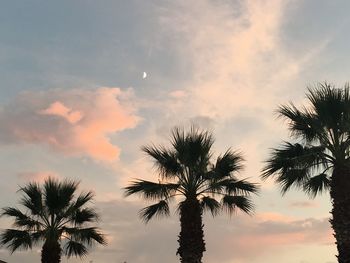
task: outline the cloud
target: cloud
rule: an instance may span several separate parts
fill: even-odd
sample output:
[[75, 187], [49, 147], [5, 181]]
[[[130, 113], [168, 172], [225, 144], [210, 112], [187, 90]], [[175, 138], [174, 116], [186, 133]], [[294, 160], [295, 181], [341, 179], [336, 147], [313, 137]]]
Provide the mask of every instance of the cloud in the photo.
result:
[[[177, 108], [172, 110], [177, 114], [178, 118], [187, 117], [189, 112], [194, 116], [198, 115], [211, 117], [223, 121], [244, 114], [247, 118], [259, 120], [273, 130], [278, 126], [273, 120], [272, 112], [284, 97], [287, 102], [296, 88], [292, 89], [292, 84], [298, 76], [299, 72], [316, 56], [321, 52], [328, 40], [315, 44], [312, 50], [301, 50], [298, 55], [290, 53], [285, 46], [281, 32], [288, 21], [286, 21], [288, 5], [299, 1], [287, 0], [272, 0], [214, 1], [210, 0], [196, 1], [190, 1], [180, 0], [160, 7], [160, 15], [159, 22], [163, 29], [165, 35], [175, 43], [172, 48], [178, 52], [178, 56], [191, 66], [191, 79], [186, 82], [180, 92], [188, 95], [182, 98], [182, 103], [172, 102]], [[172, 92], [178, 94], [178, 89]]]
[[[284, 252], [293, 249], [293, 253], [301, 255], [314, 246], [319, 250], [323, 248], [321, 253], [329, 253], [329, 249], [334, 246], [329, 223], [327, 218], [309, 218], [300, 220], [275, 213], [266, 212], [252, 217], [240, 214], [228, 219], [224, 216], [213, 218], [209, 216], [204, 217], [206, 249], [203, 262], [236, 262], [245, 263], [276, 262], [283, 257]], [[172, 212], [170, 218], [155, 219], [146, 225], [141, 222], [137, 215], [139, 210], [147, 204], [136, 201], [115, 200], [107, 202], [98, 202], [97, 206], [102, 213], [101, 228], [111, 237], [109, 246], [105, 248], [100, 247], [91, 254], [93, 258], [102, 262], [116, 261], [121, 262], [125, 261], [145, 263], [150, 262], [179, 262], [175, 254], [178, 246], [177, 239], [179, 228], [178, 214]], [[289, 263], [296, 262], [297, 256], [285, 261]], [[303, 255], [304, 259], [312, 261], [313, 257]], [[324, 261], [333, 259], [330, 257], [326, 257]], [[265, 256], [270, 254], [270, 258]]]
[[[207, 254], [207, 262], [214, 262], [214, 258], [218, 262], [231, 262], [233, 259], [236, 262], [266, 262], [261, 260], [262, 255], [275, 255], [273, 262], [282, 256], [284, 250], [288, 252], [292, 247], [294, 251], [301, 251], [309, 249], [312, 246], [316, 246], [319, 250], [321, 246], [326, 251], [334, 247], [334, 242], [328, 218], [319, 218], [295, 219], [276, 213], [265, 213], [258, 214], [252, 218], [242, 215], [234, 218], [232, 224], [228, 225], [220, 218], [220, 222], [216, 222], [218, 219], [211, 220], [205, 227], [207, 231], [206, 239], [211, 250], [215, 251], [215, 254]], [[277, 251], [283, 252], [282, 254], [273, 253]], [[220, 237], [221, 236], [220, 242], [216, 242]]]
[[21, 181], [26, 182], [32, 182], [43, 183], [46, 179], [51, 178], [57, 179], [61, 179], [61, 176], [54, 172], [48, 171], [41, 171], [39, 172], [22, 172], [17, 174], [18, 177]]
[[[300, 83], [299, 78], [300, 74], [324, 48], [329, 39], [315, 43], [312, 50], [305, 48], [297, 53], [291, 53], [284, 41], [283, 35], [288, 19], [288, 8], [297, 6], [298, 0], [270, 0], [214, 1], [210, 0], [196, 1], [179, 0], [175, 2], [167, 3], [159, 7], [159, 22], [162, 28], [166, 39], [175, 45], [169, 46], [177, 53], [179, 58], [188, 64], [191, 77], [181, 86], [176, 86], [175, 95], [179, 90], [186, 95], [180, 99], [168, 99], [164, 123], [186, 123], [197, 116], [204, 116], [215, 121], [210, 127], [215, 133], [220, 151], [226, 150], [227, 145], [244, 150], [245, 159], [249, 161], [246, 171], [249, 177], [257, 176], [261, 173], [262, 161], [267, 155], [268, 149], [278, 142], [281, 137], [286, 136], [287, 129], [280, 122], [276, 121], [274, 113], [278, 105], [300, 95], [302, 87], [295, 89], [295, 83]], [[224, 142], [220, 143], [220, 138], [224, 138]], [[271, 187], [270, 183], [262, 187]]]
[[176, 99], [181, 99], [186, 97], [187, 95], [185, 91], [183, 90], [173, 90], [175, 91], [171, 91], [169, 94], [170, 97]]
[[[303, 54], [296, 58], [289, 55], [284, 48], [280, 40], [280, 33], [285, 9], [289, 1], [280, 0], [236, 1], [206, 1], [179, 1], [167, 7], [160, 18], [160, 22], [172, 35], [177, 41], [177, 48], [180, 55], [189, 60], [192, 66], [192, 80], [183, 92], [187, 92], [192, 107], [198, 114], [224, 118], [230, 118], [240, 111], [268, 106], [274, 96], [272, 90], [278, 91], [280, 81], [286, 81], [296, 76], [307, 54]], [[183, 41], [183, 45], [178, 45], [178, 41]]]
[[307, 208], [316, 207], [319, 205], [315, 202], [309, 201], [294, 201], [296, 202], [291, 202], [289, 203], [289, 207], [298, 208]]
[[53, 150], [67, 155], [82, 156], [88, 156], [96, 160], [109, 161], [115, 160], [119, 157], [120, 149], [111, 142], [110, 136], [118, 132], [128, 129], [134, 128], [141, 119], [136, 115], [136, 106], [132, 103], [133, 93], [131, 89], [125, 91], [118, 88], [112, 88], [102, 87], [94, 90], [75, 89], [69, 90], [57, 89], [35, 92], [23, 92], [16, 98], [3, 107], [0, 113], [0, 141], [3, 143], [30, 143], [47, 145]]
[[67, 120], [69, 122], [73, 124], [77, 122], [82, 119], [83, 116], [82, 116], [81, 112], [77, 111], [72, 111], [72, 109], [66, 107], [65, 105], [58, 101], [57, 101], [53, 103], [46, 109], [39, 111], [39, 114], [56, 116], [60, 116]]

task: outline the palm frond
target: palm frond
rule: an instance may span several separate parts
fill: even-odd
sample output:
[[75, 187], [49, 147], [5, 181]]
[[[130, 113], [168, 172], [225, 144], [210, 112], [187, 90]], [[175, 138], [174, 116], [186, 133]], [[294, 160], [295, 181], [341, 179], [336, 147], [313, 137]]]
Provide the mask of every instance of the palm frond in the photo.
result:
[[279, 148], [273, 149], [270, 158], [266, 161], [266, 165], [263, 169], [262, 178], [266, 179], [271, 176], [276, 175], [285, 171], [289, 169], [295, 169], [306, 168], [310, 169], [317, 168], [321, 166], [326, 166], [328, 161], [324, 154], [325, 147], [321, 146], [304, 146], [298, 143], [293, 144], [288, 142], [284, 142]]
[[145, 146], [141, 148], [147, 154], [153, 158], [155, 162], [155, 166], [156, 166], [162, 178], [167, 178], [171, 179], [175, 177], [182, 172], [182, 168], [180, 164], [179, 164], [175, 153], [161, 146], [160, 147], [156, 147], [153, 145], [149, 146]]
[[232, 195], [232, 194], [237, 195], [245, 195], [256, 194], [259, 192], [259, 188], [257, 184], [253, 183], [251, 183], [245, 179], [240, 180], [230, 179], [227, 179], [217, 182], [220, 183], [227, 194]]
[[72, 218], [72, 220], [76, 225], [80, 225], [91, 222], [95, 222], [99, 220], [99, 216], [95, 210], [96, 209], [90, 208], [86, 208], [77, 210]]
[[304, 169], [289, 169], [280, 174], [281, 175], [276, 178], [276, 182], [280, 185], [281, 189], [281, 193], [284, 194], [292, 187], [300, 188], [302, 189], [305, 182], [309, 180], [310, 176], [308, 169], [302, 168]]
[[289, 127], [290, 133], [291, 131], [292, 136], [298, 137], [300, 136], [308, 142], [312, 142], [319, 138], [319, 134], [323, 132], [320, 124], [316, 121], [314, 117], [306, 108], [303, 112], [297, 109], [295, 105], [291, 103], [290, 105], [286, 105], [282, 106], [278, 109], [279, 116], [284, 118], [288, 120]]
[[178, 190], [180, 186], [179, 184], [169, 183], [156, 183], [144, 180], [135, 180], [128, 186], [124, 188], [125, 192], [125, 195], [128, 196], [134, 194], [139, 194], [145, 199], [154, 200], [165, 199], [172, 195], [173, 194]]
[[212, 198], [208, 196], [204, 196], [201, 200], [202, 209], [205, 211], [210, 211], [213, 217], [217, 215], [220, 212], [221, 208], [221, 204], [214, 198]]
[[74, 219], [76, 216], [77, 211], [80, 211], [85, 208], [83, 208], [88, 202], [92, 202], [94, 197], [94, 193], [90, 191], [86, 192], [84, 192], [79, 194], [75, 201], [71, 201], [69, 206], [60, 214], [58, 219], [60, 220], [64, 218], [72, 218], [74, 221]]
[[69, 206], [70, 205], [75, 193], [78, 187], [79, 183], [79, 182], [67, 179], [61, 182], [60, 181], [59, 187], [60, 205], [59, 204], [60, 209], [63, 209]]
[[169, 207], [167, 201], [163, 200], [161, 200], [161, 201], [157, 203], [147, 207], [143, 208], [139, 213], [141, 218], [142, 219], [146, 222], [145, 223], [149, 222], [154, 216], [158, 217], [165, 216], [169, 216], [170, 214]]
[[237, 209], [238, 209], [248, 214], [252, 214], [254, 210], [254, 206], [252, 202], [248, 197], [244, 196], [233, 196], [227, 195], [223, 197], [221, 202], [222, 202], [223, 209], [225, 210], [230, 214], [237, 211]]
[[74, 256], [78, 256], [81, 258], [85, 257], [88, 253], [87, 247], [81, 243], [73, 240], [69, 240], [65, 245], [64, 247], [64, 251], [68, 258]]
[[171, 142], [176, 152], [177, 157], [181, 164], [185, 165], [185, 166], [194, 168], [207, 166], [211, 155], [211, 148], [214, 142], [212, 134], [206, 131], [202, 131], [192, 126], [189, 132], [185, 133], [184, 129], [178, 128], [173, 129]]
[[72, 199], [73, 195], [77, 188], [79, 183], [70, 180], [66, 180], [62, 182], [60, 182], [54, 178], [50, 178], [45, 181], [43, 186], [44, 190], [45, 200], [44, 198], [45, 205], [49, 211], [51, 215], [56, 213], [69, 206]]
[[58, 209], [59, 204], [60, 202], [60, 198], [59, 193], [60, 185], [58, 181], [53, 178], [49, 177], [44, 183], [43, 187], [44, 193], [43, 192], [45, 199], [44, 197], [44, 202], [47, 209], [49, 210], [50, 214], [54, 214]]
[[3, 211], [1, 215], [2, 216], [6, 216], [13, 217], [14, 219], [14, 226], [20, 227], [21, 228], [23, 227], [28, 230], [32, 230], [31, 229], [40, 227], [40, 222], [21, 212], [19, 209], [10, 207], [6, 207], [1, 210]]
[[47, 229], [44, 228], [40, 230], [38, 228], [36, 231], [31, 233], [32, 244], [35, 245], [36, 245], [40, 242], [44, 240], [47, 235], [46, 232], [47, 234]]
[[42, 191], [40, 187], [37, 183], [30, 183], [25, 186], [21, 187], [19, 191], [24, 192], [25, 196], [24, 195], [20, 203], [30, 210], [31, 214], [36, 215], [40, 215], [42, 212], [43, 204], [42, 195]]
[[218, 157], [215, 164], [214, 169], [213, 167], [212, 179], [219, 179], [232, 176], [232, 173], [237, 172], [238, 172], [243, 169], [243, 164], [242, 164], [244, 160], [241, 153], [230, 150], [227, 150], [223, 155]]
[[312, 177], [308, 180], [308, 181], [304, 183], [303, 187], [305, 192], [311, 197], [313, 198], [316, 197], [317, 194], [320, 194], [330, 189], [330, 180], [327, 174], [323, 173], [320, 174]]
[[17, 250], [20, 249], [31, 249], [32, 247], [32, 240], [31, 235], [28, 231], [12, 229], [6, 229], [1, 233], [0, 238], [0, 242], [2, 245], [6, 245], [6, 246], [11, 252], [12, 253]]
[[70, 228], [68, 227], [64, 227], [63, 230], [69, 235], [71, 240], [74, 240], [88, 246], [92, 246], [93, 243], [96, 242], [100, 244], [104, 245], [108, 244], [104, 236], [99, 230], [98, 228], [94, 227], [83, 228], [75, 227]]
[[341, 89], [336, 88], [328, 83], [320, 83], [314, 88], [309, 88], [307, 96], [312, 105], [313, 110], [320, 120], [321, 120], [324, 127], [329, 129], [330, 128], [334, 130], [339, 128], [339, 125], [344, 122], [344, 117], [348, 120], [350, 110], [348, 106], [350, 102], [349, 99], [349, 88], [346, 84], [345, 87]]
[[91, 191], [87, 191], [89, 192], [84, 192], [79, 195], [76, 200], [74, 204], [74, 208], [77, 209], [81, 208], [82, 207], [89, 202], [91, 202], [92, 201], [94, 197], [94, 193]]

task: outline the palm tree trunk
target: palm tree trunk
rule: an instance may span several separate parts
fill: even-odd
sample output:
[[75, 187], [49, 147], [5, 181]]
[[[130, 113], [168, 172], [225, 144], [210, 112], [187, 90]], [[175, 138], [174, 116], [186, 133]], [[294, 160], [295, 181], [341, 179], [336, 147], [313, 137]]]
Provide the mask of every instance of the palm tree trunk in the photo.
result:
[[179, 247], [177, 253], [180, 257], [180, 261], [183, 263], [201, 263], [202, 261], [203, 252], [205, 251], [205, 246], [203, 229], [202, 218], [202, 209], [199, 202], [196, 198], [191, 199], [187, 199], [181, 204], [180, 209], [180, 218], [181, 230], [178, 241], [179, 243]]
[[334, 230], [334, 234], [338, 251], [338, 263], [350, 263], [350, 196], [349, 192], [350, 186], [350, 169], [347, 167], [335, 167], [332, 175], [330, 195], [331, 195], [333, 207], [332, 212], [332, 218], [330, 221]]
[[60, 263], [61, 259], [61, 249], [60, 244], [56, 241], [51, 242], [47, 241], [46, 241], [42, 247], [41, 260], [42, 263]]

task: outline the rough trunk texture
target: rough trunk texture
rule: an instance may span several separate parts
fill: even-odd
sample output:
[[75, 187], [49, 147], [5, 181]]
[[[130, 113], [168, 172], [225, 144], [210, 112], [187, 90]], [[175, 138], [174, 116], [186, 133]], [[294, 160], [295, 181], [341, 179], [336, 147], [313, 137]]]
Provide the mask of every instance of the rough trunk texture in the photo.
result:
[[177, 253], [180, 257], [180, 261], [183, 263], [201, 263], [202, 261], [203, 252], [205, 251], [205, 247], [203, 230], [202, 217], [202, 211], [199, 202], [196, 198], [191, 200], [186, 200], [181, 204], [180, 211], [180, 216], [181, 230], [178, 241], [179, 243], [179, 247]]
[[50, 242], [46, 241], [42, 247], [41, 260], [42, 263], [60, 263], [61, 261], [61, 249], [60, 245], [57, 241], [55, 242]]
[[331, 189], [330, 193], [332, 200], [333, 208], [331, 212], [332, 214], [332, 218], [330, 221], [332, 225], [334, 231], [334, 235], [336, 239], [336, 243], [338, 251], [338, 263], [350, 263], [350, 167], [336, 167], [333, 172], [331, 183]]

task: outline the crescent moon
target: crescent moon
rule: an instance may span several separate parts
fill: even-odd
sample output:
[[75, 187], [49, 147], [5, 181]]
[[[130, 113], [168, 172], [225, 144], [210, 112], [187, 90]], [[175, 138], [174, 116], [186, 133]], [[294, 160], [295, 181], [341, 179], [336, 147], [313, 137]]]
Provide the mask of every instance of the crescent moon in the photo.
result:
[[143, 74], [142, 78], [145, 79], [147, 77], [147, 73], [145, 72], [143, 72]]

